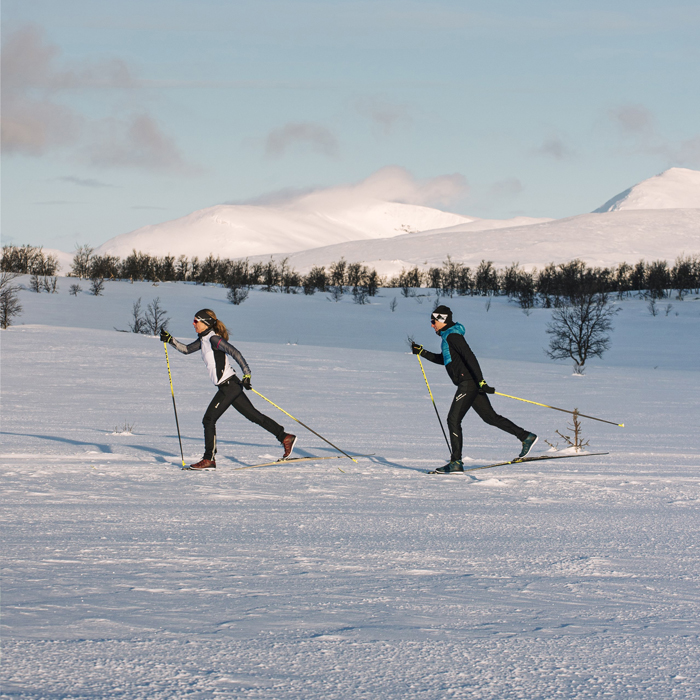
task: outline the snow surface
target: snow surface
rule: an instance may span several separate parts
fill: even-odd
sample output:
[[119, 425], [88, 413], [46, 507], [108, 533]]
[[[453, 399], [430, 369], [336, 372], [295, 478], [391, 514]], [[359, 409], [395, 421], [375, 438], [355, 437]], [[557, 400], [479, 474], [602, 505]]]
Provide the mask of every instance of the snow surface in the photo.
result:
[[[2, 332], [2, 669], [1, 698], [140, 698], [371, 699], [697, 698], [699, 693], [700, 569], [697, 534], [700, 515], [700, 438], [697, 428], [700, 388], [700, 300], [689, 297], [653, 318], [641, 299], [622, 300], [609, 353], [578, 378], [567, 363], [551, 363], [544, 355], [548, 310], [536, 309], [528, 316], [502, 298], [448, 298], [487, 377], [501, 391], [625, 423], [625, 429], [585, 420], [589, 450], [610, 455], [521, 465], [443, 477], [422, 473], [442, 463], [447, 453], [417, 361], [407, 351], [406, 334], [438, 350], [427, 321], [435, 297], [405, 298], [388, 289], [366, 306], [314, 296], [253, 293], [240, 307], [228, 305], [224, 288], [184, 284], [106, 283], [104, 297], [68, 296], [68, 280], [60, 280], [58, 295], [21, 293], [23, 323]], [[112, 330], [125, 327], [134, 301], [157, 296], [169, 312], [174, 335], [192, 339], [191, 314], [204, 306], [218, 312], [252, 368], [254, 387], [343, 448], [371, 457], [238, 471], [236, 467], [277, 457], [281, 449], [266, 433], [230, 410], [219, 422], [219, 468], [213, 473], [182, 472], [163, 346], [157, 339]], [[171, 351], [170, 361], [186, 460], [199, 459], [202, 448], [201, 415], [214, 392], [199, 358]], [[511, 457], [517, 442], [469, 414], [465, 420], [465, 455], [474, 466]], [[494, 396], [495, 409], [562, 447], [554, 431], [568, 432], [566, 414]], [[254, 395], [253, 403], [299, 433], [298, 455], [329, 455], [332, 449]], [[442, 417], [454, 391], [443, 369], [426, 362], [426, 370]], [[132, 435], [114, 435], [115, 427], [129, 424]]]
[[671, 168], [658, 175], [643, 181], [617, 195], [597, 209], [594, 213], [628, 210], [663, 209], [700, 208], [700, 171], [683, 168]]
[[448, 256], [474, 268], [483, 260], [491, 260], [499, 269], [518, 262], [526, 268], [541, 268], [552, 262], [561, 263], [578, 258], [593, 266], [614, 266], [624, 262], [666, 260], [672, 264], [678, 255], [700, 253], [700, 209], [663, 209], [644, 211], [617, 211], [604, 214], [587, 214], [569, 218], [519, 226], [474, 231], [469, 224], [452, 227], [444, 231], [430, 231], [405, 235], [389, 239], [349, 242], [277, 257], [288, 257], [290, 266], [304, 273], [315, 265], [327, 265], [343, 257], [350, 262], [364, 262], [375, 267], [380, 274], [397, 274], [402, 268], [441, 266]]

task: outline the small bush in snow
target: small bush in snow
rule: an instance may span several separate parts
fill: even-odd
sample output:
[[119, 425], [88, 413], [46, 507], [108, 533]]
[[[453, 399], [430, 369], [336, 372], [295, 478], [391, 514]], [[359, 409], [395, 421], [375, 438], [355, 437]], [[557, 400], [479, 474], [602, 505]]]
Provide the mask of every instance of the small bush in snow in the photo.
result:
[[563, 434], [558, 430], [555, 431], [559, 436], [563, 438], [569, 447], [574, 448], [576, 452], [582, 451], [584, 447], [589, 446], [589, 440], [583, 441], [582, 434], [581, 423], [579, 419], [579, 413], [577, 408], [575, 408], [573, 414], [572, 424], [567, 427], [573, 431], [573, 436]]
[[227, 298], [229, 302], [235, 305], [239, 305], [243, 303], [248, 297], [249, 291], [241, 285], [232, 285], [228, 290], [227, 294]]
[[2, 272], [0, 275], [0, 328], [7, 329], [13, 321], [14, 317], [18, 316], [22, 310], [18, 296], [19, 286], [13, 282], [19, 273], [9, 272]]
[[90, 291], [93, 296], [101, 296], [103, 292], [104, 286], [104, 280], [100, 277], [96, 277], [91, 280], [90, 287]]

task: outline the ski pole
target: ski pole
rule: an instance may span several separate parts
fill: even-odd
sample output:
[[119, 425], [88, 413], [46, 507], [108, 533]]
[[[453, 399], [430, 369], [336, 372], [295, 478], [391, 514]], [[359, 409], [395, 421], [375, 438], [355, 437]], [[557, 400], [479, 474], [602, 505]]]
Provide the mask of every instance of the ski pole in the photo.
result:
[[432, 402], [442, 431], [446, 441], [448, 448], [451, 453], [451, 447], [443, 426], [439, 413], [434, 400], [422, 362], [419, 353], [416, 356], [419, 362], [430, 396]]
[[318, 437], [357, 464], [357, 460], [352, 457], [315, 431], [298, 419], [279, 406], [256, 390], [252, 389], [253, 392], [298, 423]]
[[[536, 405], [571, 414], [574, 414], [574, 411], [559, 408], [542, 403], [540, 403], [498, 392], [493, 392], [497, 395], [529, 403]], [[624, 423], [618, 423], [583, 414], [577, 411], [576, 415], [586, 418], [606, 423], [620, 427], [624, 427]]]
[[173, 404], [176, 423], [178, 435], [179, 444], [181, 453], [182, 465], [185, 468], [185, 463], [182, 445], [178, 418], [176, 408], [173, 386], [168, 354], [167, 347], [167, 343], [164, 342], [164, 346], [169, 379]]

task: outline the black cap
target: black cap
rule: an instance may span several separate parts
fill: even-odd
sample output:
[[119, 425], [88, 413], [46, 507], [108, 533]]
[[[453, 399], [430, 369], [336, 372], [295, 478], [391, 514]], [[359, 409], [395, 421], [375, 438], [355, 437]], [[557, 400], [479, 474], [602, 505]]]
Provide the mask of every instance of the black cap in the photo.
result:
[[453, 322], [452, 316], [452, 312], [450, 308], [444, 305], [438, 305], [433, 311], [431, 315], [432, 319], [441, 321], [447, 325], [451, 325]]

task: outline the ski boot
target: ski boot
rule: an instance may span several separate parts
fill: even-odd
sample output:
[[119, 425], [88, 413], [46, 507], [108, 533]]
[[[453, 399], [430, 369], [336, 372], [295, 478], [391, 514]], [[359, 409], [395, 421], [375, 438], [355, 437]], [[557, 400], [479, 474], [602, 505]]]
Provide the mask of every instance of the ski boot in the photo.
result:
[[527, 437], [522, 442], [522, 448], [520, 453], [516, 459], [522, 459], [528, 455], [538, 439], [538, 436], [530, 432]]
[[443, 474], [457, 472], [464, 472], [464, 469], [462, 460], [452, 460], [447, 464], [442, 467], [440, 467], [429, 473], [439, 474]]
[[290, 434], [285, 434], [285, 435], [281, 442], [284, 448], [284, 453], [281, 459], [284, 460], [289, 458], [292, 453], [295, 444], [297, 440], [297, 436]]
[[216, 468], [216, 464], [214, 460], [209, 460], [204, 458], [196, 463], [189, 466], [188, 469], [191, 470], [214, 469]]

